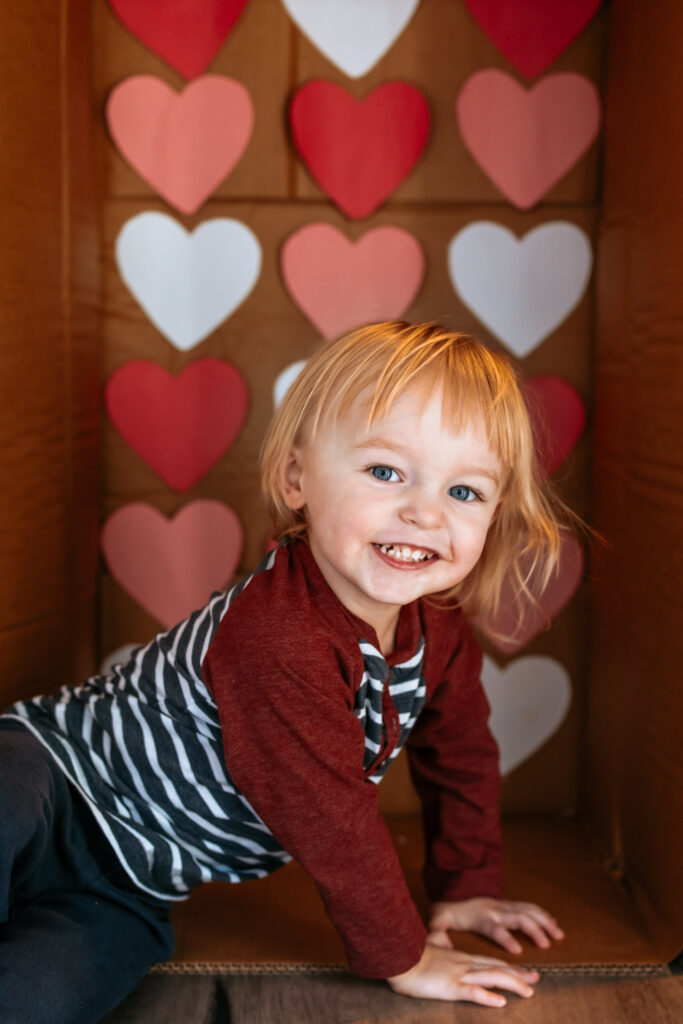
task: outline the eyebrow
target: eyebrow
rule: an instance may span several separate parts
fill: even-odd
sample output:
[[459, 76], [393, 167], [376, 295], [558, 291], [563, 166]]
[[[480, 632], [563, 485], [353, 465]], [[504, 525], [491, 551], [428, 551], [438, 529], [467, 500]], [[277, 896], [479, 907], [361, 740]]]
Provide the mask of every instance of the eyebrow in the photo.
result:
[[[395, 452], [398, 454], [406, 455], [409, 451], [404, 447], [379, 436], [373, 436], [357, 444], [354, 447], [361, 450], [368, 449], [383, 449]], [[497, 486], [500, 482], [499, 476], [493, 470], [478, 466], [473, 465], [460, 468], [457, 475], [468, 476], [482, 476], [491, 480]]]

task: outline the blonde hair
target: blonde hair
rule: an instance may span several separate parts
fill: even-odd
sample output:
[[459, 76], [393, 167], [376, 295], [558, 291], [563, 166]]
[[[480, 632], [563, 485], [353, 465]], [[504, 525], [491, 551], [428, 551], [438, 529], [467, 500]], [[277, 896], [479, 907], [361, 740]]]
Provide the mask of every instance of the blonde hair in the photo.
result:
[[577, 519], [542, 477], [537, 462], [529, 417], [514, 369], [508, 361], [473, 338], [432, 323], [389, 322], [366, 325], [326, 344], [314, 353], [291, 386], [275, 414], [265, 438], [261, 455], [262, 489], [274, 526], [274, 540], [306, 534], [305, 510], [292, 510], [286, 504], [282, 488], [284, 467], [292, 449], [303, 442], [305, 432], [312, 437], [321, 424], [333, 423], [363, 398], [368, 426], [385, 416], [395, 400], [410, 387], [423, 387], [428, 398], [437, 386], [442, 386], [444, 422], [457, 429], [473, 416], [481, 416], [491, 445], [503, 467], [500, 503], [480, 559], [468, 576], [451, 590], [438, 595], [438, 601], [457, 601], [466, 612], [489, 624], [498, 611], [504, 581], [510, 581], [517, 596], [520, 626], [524, 609], [535, 603], [556, 569], [559, 560], [562, 524]]

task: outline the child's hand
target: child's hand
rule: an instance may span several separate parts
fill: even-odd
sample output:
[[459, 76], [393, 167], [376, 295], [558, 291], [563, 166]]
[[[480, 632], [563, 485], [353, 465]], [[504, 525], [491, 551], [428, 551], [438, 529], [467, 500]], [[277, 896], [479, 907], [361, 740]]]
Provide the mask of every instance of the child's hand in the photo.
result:
[[506, 999], [497, 992], [487, 991], [492, 988], [501, 988], [529, 998], [535, 992], [531, 986], [540, 978], [538, 972], [515, 967], [499, 960], [465, 954], [428, 943], [419, 962], [407, 972], [387, 979], [392, 989], [398, 993], [415, 997], [455, 1001], [469, 1001], [491, 1007], [500, 1007], [506, 1005]]
[[564, 936], [555, 919], [539, 906], [529, 903], [481, 897], [459, 902], [441, 902], [433, 905], [429, 923], [429, 942], [434, 945], [453, 947], [448, 935], [448, 930], [464, 930], [477, 932], [486, 936], [511, 953], [522, 953], [522, 946], [511, 933], [511, 929], [523, 932], [540, 948], [549, 948], [551, 939], [561, 940]]

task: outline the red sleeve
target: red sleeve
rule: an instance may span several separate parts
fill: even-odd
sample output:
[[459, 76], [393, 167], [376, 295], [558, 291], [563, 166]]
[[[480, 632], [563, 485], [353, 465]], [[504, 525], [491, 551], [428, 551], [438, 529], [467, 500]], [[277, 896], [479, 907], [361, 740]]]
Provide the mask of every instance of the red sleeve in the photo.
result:
[[390, 835], [378, 811], [376, 785], [365, 779], [363, 770], [364, 732], [352, 711], [353, 695], [344, 674], [339, 645], [334, 646], [326, 630], [309, 628], [316, 616], [300, 606], [293, 620], [290, 606], [301, 594], [272, 592], [280, 585], [268, 572], [264, 581], [257, 577], [233, 602], [210, 647], [202, 668], [217, 704], [222, 729], [226, 763], [232, 779], [280, 843], [313, 877], [332, 921], [346, 946], [350, 969], [360, 975], [379, 978], [401, 973], [417, 963], [424, 949], [426, 932], [407, 887]]
[[[500, 778], [498, 748], [488, 728], [489, 706], [480, 681], [482, 653], [461, 613], [432, 610], [426, 650], [431, 656], [424, 667], [431, 695], [408, 739], [407, 748], [412, 778], [421, 801], [427, 852], [424, 875], [426, 889], [432, 900], [461, 900], [484, 895], [497, 897], [502, 894], [502, 852], [499, 815]], [[445, 640], [451, 648], [451, 656], [444, 656]], [[438, 678], [432, 691], [430, 678], [436, 671]]]

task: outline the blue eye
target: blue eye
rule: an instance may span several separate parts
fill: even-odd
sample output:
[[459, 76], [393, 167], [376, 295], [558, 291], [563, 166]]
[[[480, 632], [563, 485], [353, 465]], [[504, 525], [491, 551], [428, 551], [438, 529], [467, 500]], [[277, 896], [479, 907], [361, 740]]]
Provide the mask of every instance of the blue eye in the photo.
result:
[[479, 497], [471, 488], [465, 485], [455, 485], [449, 489], [449, 495], [459, 501], [463, 502], [467, 502], [475, 500]]
[[398, 475], [395, 470], [387, 466], [378, 466], [370, 467], [370, 473], [378, 480], [386, 482], [393, 482], [399, 479]]

